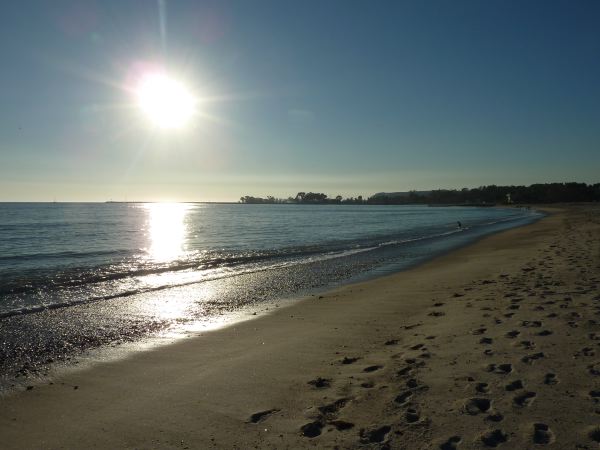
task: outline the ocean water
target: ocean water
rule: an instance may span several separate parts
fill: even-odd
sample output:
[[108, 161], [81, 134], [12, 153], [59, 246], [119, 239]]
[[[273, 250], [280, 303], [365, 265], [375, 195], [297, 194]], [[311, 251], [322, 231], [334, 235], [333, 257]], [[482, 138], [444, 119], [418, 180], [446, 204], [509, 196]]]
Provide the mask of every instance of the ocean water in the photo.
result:
[[55, 362], [68, 361], [95, 348], [110, 348], [125, 342], [137, 342], [148, 336], [170, 336], [231, 322], [268, 309], [302, 295], [313, 295], [327, 288], [383, 275], [407, 268], [493, 232], [535, 221], [542, 215], [536, 211], [513, 208], [338, 205], [144, 204], [122, 203], [70, 204], [0, 203], [0, 390], [17, 380], [43, 374]]
[[420, 243], [435, 253], [452, 244], [496, 229], [517, 225], [536, 217], [538, 213], [517, 209], [458, 207], [334, 205], [277, 205], [120, 203], [64, 204], [39, 203], [0, 204], [0, 316], [18, 314], [157, 291], [241, 274], [296, 266], [329, 259], [342, 266], [349, 257], [360, 254], [366, 258], [386, 252], [386, 257], [369, 269], [379, 273], [388, 266], [392, 270], [400, 256], [405, 265], [410, 265], [410, 250]]

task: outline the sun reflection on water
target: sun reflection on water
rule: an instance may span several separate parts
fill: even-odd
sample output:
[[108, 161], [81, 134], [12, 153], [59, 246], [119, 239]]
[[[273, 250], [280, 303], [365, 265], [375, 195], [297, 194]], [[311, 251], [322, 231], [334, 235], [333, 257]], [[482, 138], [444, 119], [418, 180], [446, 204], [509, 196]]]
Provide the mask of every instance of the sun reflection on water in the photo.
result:
[[150, 245], [147, 250], [150, 258], [159, 261], [167, 261], [172, 260], [182, 255], [184, 251], [184, 245], [186, 230], [186, 217], [188, 214], [190, 206], [186, 204], [176, 203], [158, 203], [145, 206], [148, 211], [148, 220], [147, 231], [150, 241]]

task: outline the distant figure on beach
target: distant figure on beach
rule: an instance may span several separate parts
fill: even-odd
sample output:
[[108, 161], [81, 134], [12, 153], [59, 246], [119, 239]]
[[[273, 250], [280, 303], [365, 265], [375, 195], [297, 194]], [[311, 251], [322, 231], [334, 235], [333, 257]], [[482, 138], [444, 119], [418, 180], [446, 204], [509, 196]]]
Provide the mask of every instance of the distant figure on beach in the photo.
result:
[[462, 225], [460, 221], [457, 221], [457, 225], [460, 230], [462, 227]]

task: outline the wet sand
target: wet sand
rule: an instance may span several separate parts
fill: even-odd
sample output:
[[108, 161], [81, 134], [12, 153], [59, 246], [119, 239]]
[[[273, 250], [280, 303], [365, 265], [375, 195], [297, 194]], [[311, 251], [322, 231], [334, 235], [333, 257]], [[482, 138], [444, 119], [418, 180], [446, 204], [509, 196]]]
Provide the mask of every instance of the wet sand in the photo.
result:
[[406, 272], [355, 285], [310, 298], [265, 316], [116, 361], [73, 372], [0, 399], [1, 448], [388, 448], [397, 449], [542, 448], [598, 448], [600, 434], [600, 206], [563, 207], [538, 223], [494, 235]]

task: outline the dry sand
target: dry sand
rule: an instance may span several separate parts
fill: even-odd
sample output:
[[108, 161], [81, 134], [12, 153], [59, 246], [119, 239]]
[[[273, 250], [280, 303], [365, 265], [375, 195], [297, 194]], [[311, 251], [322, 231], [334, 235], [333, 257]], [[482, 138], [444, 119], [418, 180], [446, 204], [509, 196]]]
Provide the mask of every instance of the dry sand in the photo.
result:
[[513, 449], [542, 448], [597, 448], [600, 441], [600, 269], [600, 207], [567, 207], [533, 225], [503, 232], [406, 272], [347, 287], [282, 308], [272, 314], [111, 363], [103, 363], [0, 399], [0, 448], [240, 448], [325, 448], [460, 449], [496, 447]]

